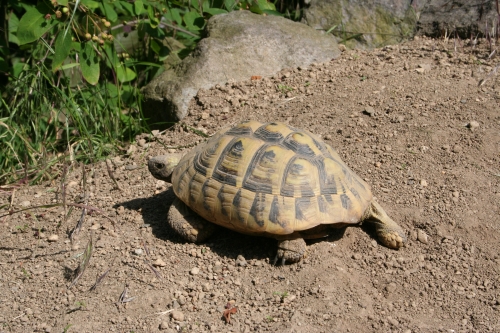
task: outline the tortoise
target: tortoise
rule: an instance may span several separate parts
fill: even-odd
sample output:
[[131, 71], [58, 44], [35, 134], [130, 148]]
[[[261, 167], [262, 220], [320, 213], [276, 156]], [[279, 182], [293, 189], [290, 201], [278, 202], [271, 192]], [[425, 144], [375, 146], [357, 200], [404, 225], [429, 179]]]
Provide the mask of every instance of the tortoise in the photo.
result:
[[378, 240], [389, 248], [397, 249], [403, 246], [406, 241], [405, 231], [389, 217], [383, 209], [373, 198], [370, 187], [345, 164], [335, 150], [315, 135], [279, 122], [262, 123], [250, 120], [219, 131], [206, 142], [185, 153], [175, 153], [149, 158], [148, 169], [154, 177], [171, 183], [176, 197], [168, 212], [168, 224], [185, 239], [192, 242], [202, 242], [214, 232], [216, 224], [244, 234], [270, 237], [278, 240], [278, 250], [275, 260], [297, 262], [304, 256], [306, 248], [305, 239], [313, 239], [328, 236], [333, 229], [366, 221], [374, 224]]

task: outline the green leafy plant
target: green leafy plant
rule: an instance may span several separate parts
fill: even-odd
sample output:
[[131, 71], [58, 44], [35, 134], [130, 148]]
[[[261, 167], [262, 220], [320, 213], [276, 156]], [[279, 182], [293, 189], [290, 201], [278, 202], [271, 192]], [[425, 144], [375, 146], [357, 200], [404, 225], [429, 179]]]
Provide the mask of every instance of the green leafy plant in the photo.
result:
[[266, 0], [219, 0], [161, 1], [139, 0], [132, 1], [120, 0], [40, 0], [36, 3], [26, 0], [8, 0], [0, 6], [7, 15], [0, 44], [0, 74], [0, 107], [0, 143], [4, 148], [0, 152], [0, 184], [20, 179], [36, 182], [42, 178], [49, 179], [56, 176], [53, 167], [65, 160], [91, 162], [99, 159], [119, 149], [121, 142], [133, 140], [137, 133], [148, 131], [148, 127], [142, 115], [140, 89], [167, 68], [176, 64], [190, 53], [201, 38], [208, 19], [214, 15], [242, 9], [265, 15], [279, 15], [273, 3]]

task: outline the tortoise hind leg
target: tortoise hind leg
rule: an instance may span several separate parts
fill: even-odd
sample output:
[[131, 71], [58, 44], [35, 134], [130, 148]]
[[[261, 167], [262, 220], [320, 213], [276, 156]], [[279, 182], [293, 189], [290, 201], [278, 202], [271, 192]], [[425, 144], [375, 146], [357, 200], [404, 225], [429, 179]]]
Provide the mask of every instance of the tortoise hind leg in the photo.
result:
[[282, 265], [284, 265], [286, 261], [293, 263], [300, 261], [300, 259], [304, 257], [306, 250], [306, 244], [303, 238], [299, 238], [292, 240], [278, 240], [278, 251], [273, 263], [275, 265], [279, 258], [282, 260]]
[[191, 242], [202, 242], [212, 235], [215, 230], [216, 226], [202, 218], [193, 211], [184, 203], [180, 199], [176, 198], [172, 204], [168, 212], [168, 223], [175, 231], [185, 239]]
[[390, 248], [397, 249], [403, 246], [407, 239], [405, 234], [402, 228], [388, 216], [384, 210], [376, 201], [372, 201], [370, 206], [365, 213], [364, 218], [367, 222], [374, 223], [376, 228], [376, 232], [379, 240], [386, 246]]

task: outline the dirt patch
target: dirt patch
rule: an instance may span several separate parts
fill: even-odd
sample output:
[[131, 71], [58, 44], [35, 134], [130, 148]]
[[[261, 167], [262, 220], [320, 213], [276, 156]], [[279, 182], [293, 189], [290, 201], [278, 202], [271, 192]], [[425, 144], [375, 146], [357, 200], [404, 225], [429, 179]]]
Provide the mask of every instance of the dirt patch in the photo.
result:
[[[81, 231], [72, 245], [67, 236], [79, 220], [82, 208], [76, 207], [66, 221], [63, 207], [34, 209], [0, 219], [0, 332], [95, 332], [99, 331], [134, 332], [305, 332], [402, 332], [500, 332], [500, 311], [500, 83], [498, 75], [487, 75], [499, 61], [488, 59], [487, 43], [454, 51], [453, 42], [419, 39], [408, 43], [371, 51], [349, 51], [330, 63], [284, 71], [272, 78], [235, 83], [200, 92], [190, 109], [190, 115], [169, 131], [138, 137], [138, 144], [130, 147], [127, 155], [114, 158], [111, 164], [119, 189], [109, 176], [105, 162], [86, 167], [86, 202], [81, 169], [73, 168], [66, 178], [67, 202], [85, 204], [101, 209], [110, 219], [96, 213], [87, 215]], [[379, 245], [370, 227], [350, 227], [322, 240], [308, 243], [308, 258], [295, 265], [271, 266], [276, 250], [276, 240], [241, 235], [221, 228], [206, 244], [186, 244], [166, 224], [167, 209], [174, 198], [168, 184], [150, 177], [145, 164], [147, 157], [197, 144], [222, 127], [244, 120], [281, 121], [313, 132], [332, 145], [355, 172], [371, 184], [378, 201], [409, 234], [408, 245], [396, 252]], [[0, 205], [12, 202], [15, 209], [61, 202], [60, 178], [46, 184], [15, 190], [14, 197], [2, 196]], [[77, 267], [92, 233], [95, 246], [88, 268], [76, 285], [70, 289], [72, 271]], [[109, 267], [110, 271], [94, 292], [88, 290]], [[229, 323], [223, 317], [224, 311], [232, 308]]]

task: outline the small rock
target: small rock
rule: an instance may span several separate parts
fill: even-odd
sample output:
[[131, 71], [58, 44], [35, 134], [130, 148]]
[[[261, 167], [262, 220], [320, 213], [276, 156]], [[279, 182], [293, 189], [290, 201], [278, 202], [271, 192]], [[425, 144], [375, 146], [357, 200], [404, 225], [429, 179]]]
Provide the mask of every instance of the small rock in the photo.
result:
[[139, 146], [144, 148], [146, 145], [146, 140], [144, 139], [139, 139], [137, 142], [137, 143]]
[[143, 250], [139, 248], [134, 250], [134, 254], [140, 256], [143, 254]]
[[455, 192], [452, 192], [453, 197], [458, 198], [459, 196], [459, 192], [457, 191], [453, 191]]
[[209, 283], [206, 283], [202, 285], [202, 290], [203, 292], [207, 292], [210, 291], [211, 288]]
[[157, 260], [153, 262], [153, 266], [159, 267], [163, 267], [167, 265], [166, 264], [161, 258], [157, 258]]
[[191, 275], [195, 275], [199, 274], [200, 270], [198, 267], [195, 267], [191, 269], [190, 273]]
[[206, 112], [202, 112], [201, 117], [201, 119], [205, 120], [209, 118], [210, 116], [210, 114]]
[[49, 236], [48, 239], [49, 242], [54, 242], [58, 241], [58, 235], [54, 234], [53, 234]]
[[375, 112], [374, 108], [370, 106], [366, 106], [363, 112], [368, 115], [371, 116], [372, 116], [376, 113]]
[[180, 295], [178, 298], [178, 300], [177, 300], [180, 305], [185, 305], [186, 303], [186, 297], [184, 295]]
[[356, 260], [358, 260], [362, 259], [362, 255], [359, 253], [357, 253], [353, 255], [352, 258]]
[[392, 282], [388, 284], [385, 289], [386, 289], [386, 291], [390, 293], [394, 292], [397, 288], [397, 285], [393, 282]]
[[460, 153], [462, 150], [462, 148], [458, 145], [454, 145], [452, 151], [452, 152], [456, 153]]
[[387, 320], [391, 325], [395, 326], [398, 326], [399, 324], [399, 323], [396, 319], [389, 316], [388, 318], [387, 316]]
[[428, 244], [428, 236], [423, 230], [419, 229], [417, 233], [417, 238], [420, 242], [424, 244]]
[[238, 255], [237, 259], [236, 257], [236, 262], [238, 266], [244, 267], [248, 264], [247, 263], [245, 259], [242, 255]]
[[476, 121], [471, 121], [467, 126], [472, 130], [473, 130], [479, 127], [479, 123]]
[[428, 186], [428, 182], [424, 179], [422, 179], [421, 181], [420, 179], [420, 184], [422, 187], [426, 187]]
[[29, 207], [31, 205], [30, 201], [26, 200], [24, 201], [23, 201], [19, 204], [23, 207]]
[[181, 311], [175, 310], [171, 312], [171, 317], [176, 321], [184, 321], [185, 317], [183, 313]]
[[159, 326], [160, 331], [161, 330], [165, 330], [169, 328], [169, 323], [166, 321], [162, 321]]
[[135, 145], [130, 145], [129, 148], [128, 148], [126, 153], [128, 154], [126, 155], [131, 155], [135, 153], [137, 150], [137, 146]]

